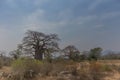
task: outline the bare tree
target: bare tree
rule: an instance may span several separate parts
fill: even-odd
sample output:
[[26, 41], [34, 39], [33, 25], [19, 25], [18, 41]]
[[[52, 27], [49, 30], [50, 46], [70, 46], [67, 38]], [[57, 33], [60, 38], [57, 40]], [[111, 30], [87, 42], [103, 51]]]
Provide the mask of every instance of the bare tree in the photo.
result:
[[20, 57], [20, 53], [19, 50], [16, 50], [12, 51], [9, 53], [12, 58], [17, 59]]
[[76, 60], [79, 56], [80, 52], [79, 51], [75, 46], [71, 45], [68, 46], [63, 49], [63, 51], [65, 55], [66, 56], [70, 59], [72, 60]]
[[0, 56], [1, 58], [6, 55], [6, 52], [4, 51], [0, 51]]
[[43, 55], [52, 53], [53, 52], [54, 52], [59, 49], [58, 44], [59, 39], [57, 35], [55, 34], [48, 34], [50, 35], [39, 32], [35, 31], [30, 31], [30, 30], [26, 32], [26, 35], [23, 40], [23, 46], [24, 50], [28, 51], [30, 51], [28, 52], [33, 54], [35, 59], [42, 60], [43, 59]]
[[23, 48], [22, 50], [22, 45], [19, 44], [17, 47], [17, 49], [12, 51], [9, 53], [12, 58], [16, 59], [20, 58], [20, 57], [22, 54]]

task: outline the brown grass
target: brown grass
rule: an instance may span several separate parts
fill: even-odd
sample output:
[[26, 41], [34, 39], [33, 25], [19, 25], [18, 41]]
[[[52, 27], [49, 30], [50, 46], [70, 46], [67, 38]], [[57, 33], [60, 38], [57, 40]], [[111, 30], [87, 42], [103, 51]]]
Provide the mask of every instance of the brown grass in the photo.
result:
[[[70, 63], [68, 62], [63, 63], [51, 64], [51, 65], [49, 64], [44, 67], [42, 68], [44, 68], [43, 71], [44, 73], [44, 70], [46, 70], [46, 68], [50, 70], [47, 71], [50, 73], [45, 76], [41, 77], [37, 75], [36, 76], [34, 79], [31, 80], [68, 80], [63, 78], [58, 78], [56, 73], [58, 73], [63, 70], [68, 70], [70, 71], [71, 69], [71, 73], [72, 71], [74, 75], [75, 73], [75, 76], [81, 76], [80, 80], [120, 80], [120, 60], [100, 60], [102, 61], [94, 62], [87, 62], [89, 61], [77, 63], [71, 62]], [[11, 71], [12, 71], [10, 67], [4, 67], [0, 69], [0, 72], [11, 73]], [[78, 80], [74, 78], [76, 77], [71, 77], [72, 80]], [[2, 78], [0, 80], [4, 80], [6, 79]], [[94, 79], [91, 79], [91, 77], [94, 77]], [[100, 74], [103, 73], [102, 75]], [[99, 72], [101, 73], [98, 73]]]

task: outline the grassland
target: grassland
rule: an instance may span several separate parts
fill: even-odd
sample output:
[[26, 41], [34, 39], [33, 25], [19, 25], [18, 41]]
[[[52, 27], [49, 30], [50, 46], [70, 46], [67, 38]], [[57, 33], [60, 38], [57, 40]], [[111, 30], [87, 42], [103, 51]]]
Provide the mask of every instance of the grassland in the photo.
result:
[[[45, 74], [43, 75], [39, 73], [40, 74], [34, 74], [36, 75], [32, 78], [26, 79], [23, 80], [120, 80], [120, 60], [99, 60], [101, 61], [93, 62], [95, 61], [91, 62], [86, 61], [82, 62], [71, 62], [67, 61], [69, 62], [49, 63], [51, 64], [45, 63], [47, 64], [43, 66], [41, 68], [44, 70], [42, 71], [44, 72], [48, 72], [48, 74]], [[17, 79], [8, 79], [8, 75], [12, 73], [14, 73], [11, 66], [3, 66], [0, 70], [0, 76], [3, 71], [4, 73], [5, 74], [1, 76], [0, 79], [1, 80], [19, 80]], [[49, 71], [49, 72], [47, 71], [48, 69]], [[43, 69], [44, 68], [42, 68], [43, 67], [45, 68]], [[49, 70], [50, 69], [52, 70]]]

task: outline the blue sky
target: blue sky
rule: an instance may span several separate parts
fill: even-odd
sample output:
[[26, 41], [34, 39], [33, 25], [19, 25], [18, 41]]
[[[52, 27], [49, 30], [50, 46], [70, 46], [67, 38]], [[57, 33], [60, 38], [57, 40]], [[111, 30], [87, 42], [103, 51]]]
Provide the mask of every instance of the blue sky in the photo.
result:
[[17, 45], [17, 44], [21, 43], [23, 36], [24, 38], [24, 33], [28, 30], [34, 30], [47, 33], [57, 33], [61, 39], [60, 46], [63, 47], [67, 45], [75, 45], [78, 49], [79, 47], [80, 51], [88, 50], [95, 47], [101, 47], [105, 50], [109, 50], [120, 51], [120, 4], [120, 0], [0, 0], [0, 50], [10, 51], [15, 49]]

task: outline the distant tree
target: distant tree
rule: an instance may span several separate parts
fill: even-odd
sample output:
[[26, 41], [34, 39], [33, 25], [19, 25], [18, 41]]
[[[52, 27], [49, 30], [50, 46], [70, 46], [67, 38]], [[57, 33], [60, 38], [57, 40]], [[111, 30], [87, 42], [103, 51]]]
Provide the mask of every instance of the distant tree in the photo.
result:
[[108, 52], [102, 56], [102, 59], [106, 59], [110, 60], [115, 59], [113, 60], [117, 59], [120, 59], [120, 53], [117, 53], [113, 51], [110, 51]]
[[58, 50], [59, 48], [58, 43], [59, 39], [57, 35], [55, 34], [45, 34], [40, 32], [34, 31], [30, 31], [30, 30], [26, 32], [26, 35], [23, 40], [23, 45], [22, 43], [24, 50], [25, 50], [33, 54], [34, 58], [38, 60], [43, 60], [43, 55], [46, 56], [50, 56], [50, 54]]
[[5, 54], [5, 51], [0, 51], [0, 56], [1, 58], [5, 56], [6, 52]]
[[98, 47], [97, 48], [91, 49], [89, 55], [89, 59], [92, 60], [98, 60], [100, 57], [102, 50], [102, 48]]
[[88, 60], [89, 58], [90, 51], [85, 51], [81, 52], [84, 54], [81, 55], [84, 55], [85, 60]]
[[10, 54], [12, 58], [16, 59], [20, 58], [20, 57], [22, 54], [22, 46], [20, 45], [18, 45], [17, 49], [13, 51], [10, 52], [9, 54]]
[[87, 58], [85, 54], [83, 54], [79, 55], [80, 62], [81, 61], [86, 60], [86, 58]]
[[79, 59], [79, 55], [80, 53], [78, 49], [74, 46], [72, 45], [68, 45], [70, 46], [65, 47], [63, 50], [64, 53], [66, 57], [67, 57], [72, 60], [74, 60], [74, 61]]
[[13, 50], [15, 51], [11, 51], [10, 54], [12, 57], [12, 58], [17, 59], [19, 58], [19, 54], [20, 55], [18, 50]]

